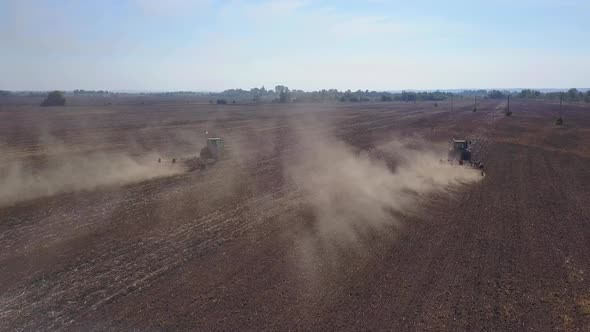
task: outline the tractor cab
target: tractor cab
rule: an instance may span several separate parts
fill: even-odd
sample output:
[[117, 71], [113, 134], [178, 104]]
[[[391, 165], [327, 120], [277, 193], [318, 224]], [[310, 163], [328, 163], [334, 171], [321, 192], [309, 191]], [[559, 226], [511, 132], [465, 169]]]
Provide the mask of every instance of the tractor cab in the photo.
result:
[[461, 140], [453, 139], [453, 148], [456, 150], [464, 150], [468, 148], [468, 144], [466, 140]]
[[448, 158], [449, 162], [459, 162], [459, 164], [463, 164], [464, 161], [471, 162], [471, 150], [469, 146], [471, 142], [463, 139], [452, 139], [452, 145], [450, 149], [448, 154]]
[[206, 145], [201, 151], [201, 157], [205, 159], [218, 159], [223, 152], [224, 150], [224, 140], [221, 138], [216, 137], [214, 138], [207, 138]]

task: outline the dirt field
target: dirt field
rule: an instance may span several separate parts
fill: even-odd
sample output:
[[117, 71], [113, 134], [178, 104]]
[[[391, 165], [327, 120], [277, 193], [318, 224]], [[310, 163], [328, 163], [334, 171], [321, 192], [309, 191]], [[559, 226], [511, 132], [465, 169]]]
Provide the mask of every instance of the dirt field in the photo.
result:
[[[564, 111], [565, 127], [554, 127], [559, 105], [548, 101], [512, 101], [513, 117], [505, 117], [500, 101], [483, 100], [475, 113], [470, 101], [456, 101], [452, 113], [449, 103], [389, 103], [321, 105], [224, 105], [159, 103], [139, 105], [99, 105], [44, 109], [10, 101], [0, 108], [0, 330], [74, 329], [78, 330], [183, 329], [206, 330], [536, 330], [588, 330], [590, 325], [590, 164], [590, 106], [568, 104]], [[167, 160], [194, 155], [203, 145], [206, 132], [224, 137], [229, 150], [225, 158], [209, 169], [187, 172]], [[486, 175], [435, 162], [446, 153], [446, 142], [451, 138], [467, 137], [475, 141], [475, 156], [485, 164]]]

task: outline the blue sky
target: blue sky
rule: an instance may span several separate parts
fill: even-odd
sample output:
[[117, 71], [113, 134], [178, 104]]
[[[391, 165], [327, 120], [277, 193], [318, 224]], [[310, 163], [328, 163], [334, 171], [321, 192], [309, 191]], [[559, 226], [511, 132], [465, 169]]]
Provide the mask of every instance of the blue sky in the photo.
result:
[[513, 0], [479, 1], [395, 1], [375, 0], [355, 1], [267, 0], [192, 0], [152, 0], [50, 1], [0, 0], [0, 89], [23, 90], [74, 89], [215, 91], [230, 88], [271, 87], [278, 84], [306, 90], [326, 88], [386, 90], [409, 89], [500, 88], [526, 87], [539, 88], [590, 87], [590, 1]]

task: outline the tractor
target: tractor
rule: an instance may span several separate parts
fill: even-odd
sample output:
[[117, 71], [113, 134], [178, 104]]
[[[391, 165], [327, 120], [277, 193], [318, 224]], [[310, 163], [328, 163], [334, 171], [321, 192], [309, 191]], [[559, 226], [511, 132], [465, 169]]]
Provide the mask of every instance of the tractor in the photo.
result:
[[211, 160], [211, 159], [216, 161], [220, 158], [224, 151], [224, 139], [216, 137], [214, 138], [207, 138], [206, 142], [206, 146], [201, 149], [200, 154], [200, 158], [204, 161]]
[[451, 142], [451, 146], [448, 153], [448, 163], [457, 163], [460, 165], [468, 164], [472, 167], [478, 169], [481, 173], [482, 176], [485, 176], [484, 167], [483, 163], [481, 161], [477, 161], [472, 158], [472, 151], [471, 149], [472, 141], [463, 139], [455, 139], [453, 138]]
[[461, 166], [465, 162], [471, 163], [471, 150], [470, 146], [472, 142], [467, 140], [461, 139], [456, 139], [452, 138], [452, 145], [448, 153], [448, 161], [452, 163], [455, 162], [459, 163]]
[[[214, 164], [220, 159], [223, 154], [225, 150], [224, 141], [222, 138], [214, 137], [216, 138], [207, 138], [206, 142], [206, 146], [200, 150], [199, 156], [197, 156], [186, 158], [172, 158], [170, 163], [175, 164], [179, 161], [183, 163], [187, 167], [189, 171], [193, 171], [199, 169], [203, 169], [210, 165]], [[158, 164], [163, 162], [162, 158], [158, 158]]]
[[204, 169], [211, 165], [215, 164], [222, 156], [225, 150], [224, 143], [224, 139], [216, 137], [214, 138], [207, 138], [206, 142], [206, 146], [201, 149], [198, 157], [195, 157], [184, 160], [185, 167], [186, 165], [189, 171], [193, 171], [197, 169]]

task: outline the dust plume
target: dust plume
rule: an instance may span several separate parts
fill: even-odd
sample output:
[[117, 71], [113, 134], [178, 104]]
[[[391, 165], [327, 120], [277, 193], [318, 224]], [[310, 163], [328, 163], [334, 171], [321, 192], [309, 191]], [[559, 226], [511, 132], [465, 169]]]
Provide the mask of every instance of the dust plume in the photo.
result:
[[311, 208], [315, 219], [314, 232], [320, 239], [353, 240], [381, 225], [398, 225], [399, 221], [395, 215], [413, 213], [426, 195], [447, 190], [453, 186], [478, 181], [482, 176], [475, 170], [449, 165], [440, 161], [446, 151], [443, 149], [439, 152], [423, 147], [418, 144], [393, 140], [377, 147], [370, 152], [359, 152], [335, 138], [327, 136], [319, 130], [301, 132], [298, 136], [302, 145], [293, 158], [285, 167], [287, 173], [299, 189], [303, 191], [306, 202]]
[[61, 193], [95, 189], [102, 186], [108, 186], [121, 185], [174, 174], [182, 171], [180, 166], [157, 164], [157, 156], [151, 155], [140, 157], [134, 157], [127, 153], [121, 152], [102, 152], [79, 154], [68, 154], [63, 151], [59, 155], [49, 156], [45, 166], [33, 167], [27, 162], [20, 160], [0, 164], [0, 206], [13, 204], [17, 202]]
[[475, 182], [481, 179], [480, 173], [473, 169], [453, 166], [441, 161], [446, 158], [446, 144], [431, 145], [414, 138], [410, 141], [395, 139], [369, 149], [361, 149], [351, 146], [331, 135], [325, 129], [306, 126], [296, 132], [298, 146], [284, 165], [285, 174], [301, 194], [302, 202], [306, 214], [302, 214], [295, 238], [294, 266], [301, 277], [302, 294], [314, 299], [316, 294], [337, 293], [331, 280], [353, 276], [355, 272], [386, 254], [387, 244], [395, 241], [409, 216], [414, 216], [422, 213], [423, 203], [434, 193], [452, 193], [458, 186]]

